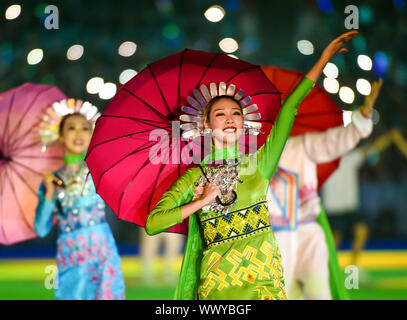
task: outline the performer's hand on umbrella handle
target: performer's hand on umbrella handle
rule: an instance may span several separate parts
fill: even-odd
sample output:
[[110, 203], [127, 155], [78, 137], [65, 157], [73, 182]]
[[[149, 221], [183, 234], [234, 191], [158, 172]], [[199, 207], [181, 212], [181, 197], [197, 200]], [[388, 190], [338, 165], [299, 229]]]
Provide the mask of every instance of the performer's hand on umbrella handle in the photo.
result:
[[54, 174], [50, 173], [46, 173], [43, 175], [43, 179], [46, 190], [45, 197], [46, 198], [50, 201], [51, 201], [54, 193], [55, 193], [55, 189], [56, 187], [55, 182], [57, 179]]
[[200, 200], [203, 205], [204, 206], [209, 204], [213, 202], [216, 198], [221, 196], [221, 192], [219, 187], [216, 185], [211, 183], [207, 183], [205, 186], [202, 196]]
[[360, 109], [360, 111], [364, 117], [369, 118], [371, 117], [373, 107], [374, 107], [376, 101], [381, 89], [383, 82], [383, 81], [380, 77], [379, 80], [373, 82], [371, 87], [371, 91], [369, 95], [365, 97], [364, 103]]
[[[205, 187], [197, 187], [195, 191], [195, 197], [194, 195], [195, 200], [181, 207], [181, 214], [183, 220], [188, 217], [195, 212], [199, 210], [203, 207], [213, 202], [216, 198], [216, 197], [221, 195], [219, 187], [211, 183], [207, 183]], [[196, 196], [202, 194], [202, 197], [198, 199]]]
[[341, 52], [347, 52], [348, 50], [342, 46], [353, 38], [359, 33], [355, 30], [343, 34], [331, 42], [324, 50], [320, 58], [307, 74], [306, 77], [310, 79], [316, 83], [326, 65], [335, 55]]

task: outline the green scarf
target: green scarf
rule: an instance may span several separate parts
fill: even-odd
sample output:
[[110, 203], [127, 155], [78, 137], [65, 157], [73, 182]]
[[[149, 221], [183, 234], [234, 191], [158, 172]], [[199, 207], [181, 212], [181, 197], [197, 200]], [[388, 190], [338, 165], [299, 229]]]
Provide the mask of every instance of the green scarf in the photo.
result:
[[202, 160], [201, 165], [206, 165], [212, 161], [227, 159], [234, 159], [238, 157], [243, 155], [238, 149], [238, 145], [233, 146], [228, 148], [227, 147], [223, 148], [215, 148], [213, 144], [212, 145], [212, 150], [211, 154], [208, 155]]
[[325, 236], [325, 240], [328, 248], [329, 258], [329, 277], [331, 293], [333, 300], [350, 300], [349, 294], [344, 284], [344, 278], [343, 271], [340, 266], [338, 261], [337, 252], [334, 240], [330, 226], [322, 205], [320, 203], [320, 213], [317, 218], [316, 221], [322, 228]]
[[84, 161], [85, 157], [86, 157], [86, 153], [80, 153], [82, 154], [70, 155], [65, 155], [64, 160], [64, 161], [66, 165], [70, 165], [76, 163], [78, 163]]

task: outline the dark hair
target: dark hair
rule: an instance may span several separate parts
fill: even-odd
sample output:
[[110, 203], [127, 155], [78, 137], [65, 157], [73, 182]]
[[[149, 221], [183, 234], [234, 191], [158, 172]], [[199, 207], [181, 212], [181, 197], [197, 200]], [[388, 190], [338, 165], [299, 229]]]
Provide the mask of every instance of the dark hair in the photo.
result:
[[86, 117], [82, 114], [78, 112], [73, 112], [75, 113], [68, 114], [64, 116], [63, 117], [59, 125], [58, 133], [61, 138], [63, 132], [63, 128], [67, 119], [68, 119], [73, 116], [80, 116], [86, 119]]
[[209, 124], [209, 116], [212, 108], [215, 103], [220, 100], [224, 98], [234, 101], [240, 108], [242, 112], [242, 108], [239, 102], [234, 97], [227, 95], [219, 95], [221, 96], [217, 96], [210, 100], [204, 110], [203, 116], [203, 120], [208, 122]]

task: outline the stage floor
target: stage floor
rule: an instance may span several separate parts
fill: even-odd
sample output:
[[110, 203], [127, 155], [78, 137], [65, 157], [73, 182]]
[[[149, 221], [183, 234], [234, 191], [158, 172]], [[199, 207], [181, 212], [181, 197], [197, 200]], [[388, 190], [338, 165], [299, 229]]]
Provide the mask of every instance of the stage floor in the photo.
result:
[[[373, 299], [385, 300], [390, 299], [407, 299], [407, 251], [366, 251], [360, 256], [359, 275], [359, 289], [348, 290], [352, 299], [368, 300]], [[46, 276], [45, 269], [47, 265], [55, 265], [55, 259], [0, 259], [0, 300], [9, 300], [18, 299], [27, 300], [36, 299], [45, 300], [54, 298], [53, 290], [45, 289], [44, 282]], [[164, 278], [162, 274], [164, 267], [161, 259], [158, 259], [154, 265], [154, 270], [157, 277], [155, 282], [146, 281], [141, 272], [141, 262], [138, 256], [122, 256], [122, 268], [125, 279], [126, 289], [126, 300], [157, 300], [172, 299], [175, 288], [175, 279]], [[340, 265], [344, 268], [350, 263], [350, 253], [342, 250], [339, 254]]]

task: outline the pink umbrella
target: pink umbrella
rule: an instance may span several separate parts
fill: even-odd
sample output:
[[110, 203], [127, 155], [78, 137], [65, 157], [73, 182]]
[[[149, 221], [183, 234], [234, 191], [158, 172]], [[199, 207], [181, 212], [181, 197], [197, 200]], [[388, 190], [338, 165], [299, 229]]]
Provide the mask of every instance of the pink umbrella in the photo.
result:
[[43, 150], [38, 130], [38, 126], [47, 107], [54, 102], [67, 98], [57, 87], [38, 84], [27, 83], [16, 88], [0, 94], [0, 243], [8, 245], [36, 237], [33, 227], [35, 212], [38, 201], [37, 192], [41, 183], [43, 173], [55, 171], [63, 165], [63, 151], [60, 145]]
[[[258, 66], [225, 55], [185, 49], [181, 52], [149, 65], [121, 88], [98, 120], [86, 158], [97, 191], [119, 218], [144, 226], [147, 215], [174, 181], [189, 167], [195, 165], [182, 162], [164, 164], [151, 162], [150, 153], [169, 136], [169, 147], [163, 151], [171, 160], [178, 157], [180, 151], [191, 150], [192, 146], [174, 136], [172, 131], [173, 121], [183, 121], [181, 115], [184, 111], [192, 115], [185, 117], [186, 121], [196, 115], [204, 98], [199, 91], [206, 97], [210, 95], [208, 90], [214, 84], [223, 83], [223, 91], [239, 97], [242, 105], [247, 104], [247, 114], [258, 107], [261, 118], [251, 115], [250, 119], [261, 123], [261, 130], [265, 133], [258, 136], [258, 147], [264, 142], [280, 109], [280, 94]], [[187, 233], [186, 222], [172, 228], [168, 231]], [[150, 140], [150, 134], [157, 129], [161, 130], [161, 140]]]

